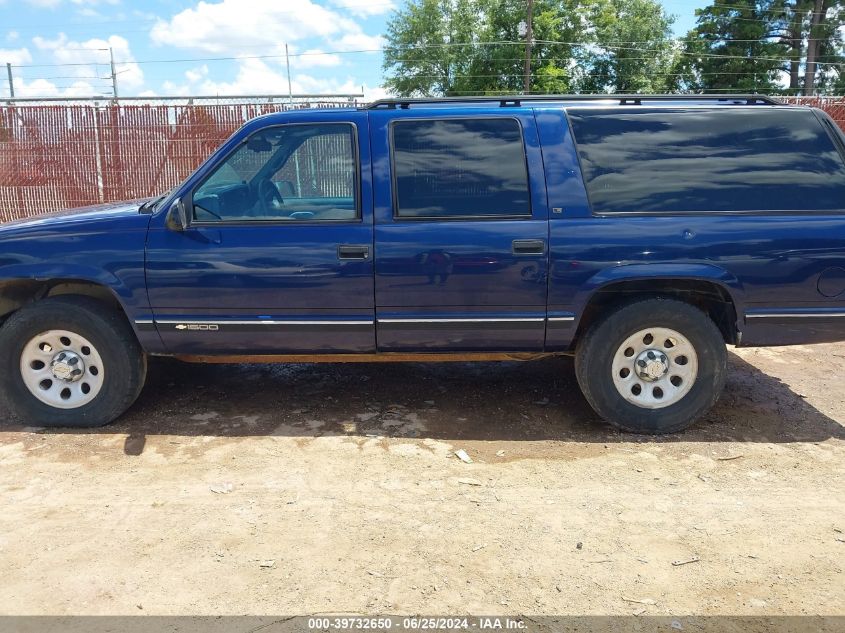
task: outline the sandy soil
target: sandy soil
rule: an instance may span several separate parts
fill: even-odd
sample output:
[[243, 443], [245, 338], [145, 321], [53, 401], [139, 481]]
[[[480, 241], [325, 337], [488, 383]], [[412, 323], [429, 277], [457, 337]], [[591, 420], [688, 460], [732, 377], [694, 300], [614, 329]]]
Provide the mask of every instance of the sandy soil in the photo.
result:
[[[92, 431], [59, 431], [25, 428], [7, 420], [0, 428], [0, 614], [214, 614], [415, 613], [845, 615], [845, 345], [732, 352], [729, 385], [717, 408], [692, 431], [656, 440], [616, 433], [597, 420], [576, 388], [571, 360], [557, 359], [522, 364], [199, 366], [158, 359], [152, 364], [149, 383], [137, 405], [115, 425]], [[475, 463], [462, 463], [453, 453], [463, 448]]]

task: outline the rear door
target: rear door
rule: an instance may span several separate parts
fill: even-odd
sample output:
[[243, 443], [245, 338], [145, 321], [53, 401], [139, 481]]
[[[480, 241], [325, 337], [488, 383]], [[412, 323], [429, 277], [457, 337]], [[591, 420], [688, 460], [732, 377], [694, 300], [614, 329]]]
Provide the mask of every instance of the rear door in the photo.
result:
[[533, 112], [514, 109], [426, 110], [374, 110], [370, 114], [375, 204], [377, 346], [380, 351], [524, 351], [544, 349], [548, 261], [548, 211], [540, 148]]

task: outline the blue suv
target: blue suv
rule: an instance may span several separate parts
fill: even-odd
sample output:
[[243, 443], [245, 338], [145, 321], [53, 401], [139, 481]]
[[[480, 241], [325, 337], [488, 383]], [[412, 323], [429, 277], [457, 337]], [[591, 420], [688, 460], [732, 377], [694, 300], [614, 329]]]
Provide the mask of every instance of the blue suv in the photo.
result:
[[361, 108], [283, 112], [260, 117], [244, 125], [183, 183], [158, 199], [66, 211], [0, 226], [0, 378], [4, 398], [15, 415], [30, 424], [84, 427], [106, 424], [125, 412], [142, 390], [149, 355], [166, 355], [193, 362], [528, 360], [556, 354], [575, 354], [577, 378], [588, 401], [603, 418], [623, 430], [660, 434], [684, 429], [716, 402], [726, 378], [726, 345], [758, 346], [845, 341], [845, 137], [825, 113], [759, 96], [599, 96], [386, 99]]

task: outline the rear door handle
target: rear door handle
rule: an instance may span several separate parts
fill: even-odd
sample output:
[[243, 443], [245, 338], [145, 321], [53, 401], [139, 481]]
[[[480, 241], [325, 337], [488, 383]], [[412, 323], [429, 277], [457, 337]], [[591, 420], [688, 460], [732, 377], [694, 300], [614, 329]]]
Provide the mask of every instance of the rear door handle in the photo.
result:
[[545, 240], [538, 240], [526, 239], [524, 240], [514, 240], [512, 243], [512, 251], [514, 255], [542, 255], [545, 251]]
[[337, 248], [337, 255], [339, 260], [358, 260], [356, 261], [367, 260], [369, 257], [369, 246], [365, 245], [339, 245]]

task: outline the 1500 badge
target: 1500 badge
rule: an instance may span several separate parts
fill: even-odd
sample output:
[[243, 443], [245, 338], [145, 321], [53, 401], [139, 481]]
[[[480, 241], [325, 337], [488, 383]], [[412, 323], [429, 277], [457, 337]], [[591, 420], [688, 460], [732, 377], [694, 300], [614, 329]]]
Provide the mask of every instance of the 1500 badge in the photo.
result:
[[219, 324], [179, 324], [174, 327], [178, 330], [201, 331], [219, 331]]

